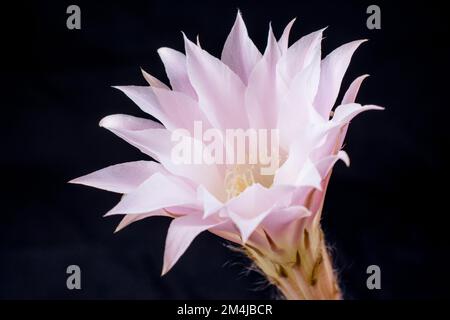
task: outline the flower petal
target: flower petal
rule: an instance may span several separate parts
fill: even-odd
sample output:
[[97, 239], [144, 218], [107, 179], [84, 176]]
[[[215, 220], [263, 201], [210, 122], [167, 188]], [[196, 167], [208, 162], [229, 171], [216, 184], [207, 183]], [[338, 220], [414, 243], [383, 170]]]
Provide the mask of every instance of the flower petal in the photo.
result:
[[264, 218], [279, 204], [286, 202], [286, 198], [290, 197], [293, 188], [282, 186], [284, 187], [273, 187], [268, 189], [257, 183], [250, 186], [235, 198], [231, 199], [226, 206], [228, 215], [235, 224], [240, 232], [243, 243], [245, 243]]
[[198, 234], [222, 223], [212, 220], [202, 219], [202, 217], [197, 215], [188, 215], [176, 218], [170, 224], [166, 240], [162, 273], [162, 275], [166, 274], [178, 260]]
[[170, 157], [170, 138], [171, 134], [168, 130], [164, 129], [162, 125], [156, 122], [149, 120], [126, 115], [117, 114], [108, 116], [102, 119], [99, 125], [109, 130], [129, 143], [137, 148], [142, 152], [149, 155], [160, 162], [161, 156]]
[[194, 88], [198, 95], [199, 105], [210, 122], [213, 127], [220, 129], [247, 128], [248, 124], [247, 117], [242, 113], [243, 107], [243, 99], [245, 87], [241, 80], [229, 67], [219, 60], [200, 48], [185, 37], [185, 45], [187, 57], [187, 68], [190, 80]]
[[78, 178], [71, 180], [70, 183], [81, 184], [101, 189], [119, 193], [128, 193], [133, 191], [141, 184], [152, 175], [157, 172], [161, 172], [165, 171], [159, 163], [151, 161], [137, 161], [133, 162], [129, 162], [110, 166]]
[[322, 61], [320, 82], [318, 92], [316, 96], [314, 104], [317, 110], [322, 116], [325, 119], [329, 119], [330, 113], [334, 105], [339, 92], [342, 80], [350, 62], [352, 56], [355, 51], [365, 40], [358, 40], [343, 45], [339, 47], [332, 52]]
[[197, 100], [197, 95], [195, 91], [190, 82], [187, 71], [186, 56], [182, 53], [178, 51], [168, 48], [163, 47], [157, 50], [160, 57], [163, 62], [166, 72], [173, 90], [176, 91], [182, 92], [188, 95], [193, 99]]
[[151, 75], [145, 71], [141, 68], [141, 73], [142, 71], [143, 76], [150, 86], [157, 88], [170, 89], [165, 84], [155, 77]]
[[278, 72], [288, 85], [297, 73], [301, 71], [309, 65], [318, 54], [320, 58], [321, 49], [320, 45], [325, 28], [309, 34], [301, 38], [291, 46], [288, 49], [284, 55], [280, 59], [277, 66]]
[[345, 94], [342, 100], [341, 104], [345, 104], [354, 103], [362, 82], [370, 75], [366, 74], [355, 79], [351, 84]]
[[342, 105], [338, 106], [335, 111], [332, 120], [332, 122], [339, 123], [343, 123], [341, 124], [347, 123], [357, 115], [362, 112], [370, 110], [384, 110], [384, 108], [379, 106], [373, 105], [367, 105], [361, 106], [360, 104], [354, 103], [349, 103], [351, 104]]
[[174, 127], [178, 129], [183, 128], [189, 130], [193, 134], [194, 121], [201, 121], [204, 130], [208, 129], [210, 125], [202, 111], [199, 107], [197, 101], [185, 94], [181, 92], [174, 91], [157, 88], [154, 88], [153, 90], [159, 102], [161, 107], [166, 114], [170, 115], [170, 119]]
[[345, 151], [341, 150], [336, 153], [338, 154], [328, 156], [315, 163], [315, 167], [320, 175], [321, 179], [325, 179], [328, 174], [338, 160], [342, 160], [346, 165], [347, 167], [350, 166], [350, 160], [348, 155]]
[[322, 130], [319, 126], [306, 126], [301, 134], [298, 134], [298, 138], [291, 143], [286, 161], [280, 166], [275, 175], [273, 185], [295, 185], [302, 182], [298, 181], [299, 175], [314, 149], [319, 145], [324, 138], [326, 131]]
[[277, 90], [276, 64], [281, 54], [281, 53], [271, 27], [270, 26], [266, 49], [262, 58], [257, 64], [250, 75], [249, 82], [245, 94], [245, 106], [251, 128], [256, 128], [271, 129], [276, 127], [279, 104]]
[[166, 128], [171, 129], [174, 127], [171, 122], [168, 115], [163, 111], [152, 89], [152, 87], [148, 86], [115, 86], [113, 87], [121, 91], [127, 95], [140, 109], [154, 117], [160, 121]]
[[170, 177], [159, 173], [155, 173], [135, 190], [128, 194], [124, 195], [119, 203], [104, 216], [107, 216], [117, 214], [140, 214], [149, 212], [164, 208], [182, 205], [196, 205], [196, 196], [194, 190], [181, 180], [174, 177]]
[[238, 11], [235, 22], [230, 33], [227, 38], [222, 52], [221, 59], [224, 63], [240, 77], [244, 84], [247, 84], [249, 76], [257, 62], [260, 60], [262, 55], [249, 37], [244, 21], [242, 19], [240, 11]]
[[206, 218], [216, 213], [221, 210], [224, 206], [224, 204], [220, 201], [203, 186], [202, 185], [197, 188], [197, 195], [200, 202], [203, 203], [203, 217]]
[[114, 232], [115, 234], [129, 225], [135, 222], [149, 217], [156, 216], [170, 216], [163, 210], [157, 210], [149, 213], [139, 214], [126, 214], [116, 228]]
[[282, 54], [286, 53], [288, 49], [289, 45], [289, 36], [291, 29], [293, 25], [296, 20], [296, 18], [294, 18], [287, 24], [278, 42], [278, 44]]

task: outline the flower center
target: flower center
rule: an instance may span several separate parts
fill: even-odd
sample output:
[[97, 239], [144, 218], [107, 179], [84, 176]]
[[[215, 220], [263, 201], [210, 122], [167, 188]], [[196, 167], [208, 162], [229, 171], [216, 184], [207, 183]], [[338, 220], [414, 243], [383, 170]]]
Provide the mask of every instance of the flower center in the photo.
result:
[[255, 180], [253, 172], [252, 167], [244, 166], [235, 166], [232, 168], [227, 170], [225, 177], [225, 188], [227, 195], [227, 200], [228, 200], [237, 196], [242, 192], [248, 187], [255, 183]]

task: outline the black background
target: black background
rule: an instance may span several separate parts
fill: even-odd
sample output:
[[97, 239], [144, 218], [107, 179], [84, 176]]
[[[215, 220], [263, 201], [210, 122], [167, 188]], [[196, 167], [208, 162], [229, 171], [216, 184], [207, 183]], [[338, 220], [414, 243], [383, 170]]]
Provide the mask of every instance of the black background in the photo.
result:
[[[343, 83], [344, 90], [357, 75], [371, 74], [362, 87], [357, 101], [385, 106], [385, 112], [366, 112], [353, 121], [347, 137], [346, 148], [353, 162], [349, 170], [342, 164], [336, 165], [327, 196], [323, 222], [327, 239], [332, 246], [345, 297], [349, 299], [449, 298], [449, 294], [447, 210], [438, 205], [448, 197], [444, 177], [448, 160], [444, 155], [448, 141], [448, 103], [449, 13], [437, 2], [322, 1], [149, 1], [42, 1], [1, 4], [1, 126], [3, 141], [1, 156], [0, 298], [180, 298], [212, 299], [271, 298], [274, 293], [272, 289], [261, 289], [261, 278], [253, 273], [245, 274], [246, 260], [229, 250], [221, 239], [206, 233], [199, 236], [169, 274], [160, 278], [164, 241], [169, 220], [165, 218], [152, 218], [134, 224], [117, 234], [112, 233], [120, 217], [101, 218], [119, 199], [118, 195], [85, 187], [66, 184], [68, 180], [112, 164], [145, 158], [142, 154], [107, 131], [98, 127], [98, 120], [109, 114], [122, 113], [145, 116], [135, 105], [110, 85], [146, 84], [140, 75], [139, 66], [167, 82], [156, 50], [163, 45], [183, 51], [182, 30], [193, 40], [199, 33], [202, 46], [217, 56], [240, 8], [252, 39], [263, 50], [270, 20], [277, 37], [292, 17], [297, 17], [290, 41], [327, 25], [323, 49], [325, 54], [344, 42], [364, 38], [371, 39], [356, 52]], [[369, 291], [366, 287], [366, 267], [372, 264], [380, 265], [382, 275], [382, 290]], [[66, 289], [66, 266], [78, 264], [82, 271], [82, 291]], [[366, 7], [374, 3], [381, 7], [382, 30], [367, 30]], [[71, 3], [81, 6], [82, 30], [68, 30], [66, 9]]]

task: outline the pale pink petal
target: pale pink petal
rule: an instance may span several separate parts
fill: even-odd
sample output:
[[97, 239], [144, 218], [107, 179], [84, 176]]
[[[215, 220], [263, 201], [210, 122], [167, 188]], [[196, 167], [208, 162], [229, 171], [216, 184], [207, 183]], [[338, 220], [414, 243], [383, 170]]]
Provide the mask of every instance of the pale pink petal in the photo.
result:
[[313, 107], [312, 103], [317, 90], [320, 77], [320, 57], [318, 54], [312, 63], [307, 67], [297, 74], [292, 81], [289, 88], [284, 95], [284, 99], [280, 105], [278, 117], [278, 122], [277, 126], [280, 132], [280, 143], [283, 148], [287, 149], [293, 141], [305, 131], [308, 126], [322, 122], [323, 120]]
[[305, 68], [313, 61], [316, 56], [321, 54], [321, 48], [320, 44], [322, 39], [324, 28], [303, 37], [293, 44], [280, 59], [277, 66], [278, 72], [287, 84], [294, 78], [296, 74]]
[[186, 56], [182, 53], [178, 51], [168, 48], [158, 48], [158, 53], [162, 61], [163, 61], [167, 76], [168, 77], [173, 90], [185, 93], [195, 100], [197, 99], [197, 95], [195, 91], [190, 82], [187, 71]]
[[[318, 54], [313, 56], [310, 64], [305, 68], [301, 71], [296, 74], [292, 80], [289, 87], [291, 93], [290, 97], [295, 103], [299, 104], [298, 108], [311, 109], [309, 106], [313, 104], [316, 95], [318, 90], [320, 79], [320, 69], [321, 65], [320, 54]], [[305, 106], [303, 105], [308, 104]]]
[[222, 223], [222, 222], [214, 220], [204, 219], [200, 216], [196, 215], [188, 215], [176, 218], [170, 224], [166, 240], [162, 273], [162, 275], [166, 274], [178, 260], [198, 234]]
[[321, 178], [321, 179], [325, 179], [328, 174], [338, 160], [341, 160], [346, 164], [347, 168], [350, 164], [350, 160], [346, 152], [342, 150], [341, 150], [336, 154], [325, 157], [319, 161], [314, 164]]
[[342, 100], [342, 105], [352, 103], [354, 103], [362, 82], [370, 75], [366, 74], [355, 79], [351, 84], [345, 94]]
[[243, 112], [243, 100], [245, 87], [242, 81], [229, 67], [219, 60], [200, 48], [185, 37], [185, 45], [187, 57], [187, 68], [190, 80], [194, 88], [198, 95], [199, 105], [210, 122], [213, 127], [221, 129], [244, 128], [248, 127], [248, 122], [247, 118]]
[[139, 221], [146, 218], [156, 216], [170, 216], [163, 210], [157, 210], [149, 213], [139, 214], [126, 214], [122, 219], [118, 226], [116, 228], [114, 232], [114, 233], [118, 232], [134, 222]]
[[288, 49], [289, 40], [289, 36], [291, 29], [293, 25], [296, 20], [296, 18], [294, 18], [288, 23], [283, 32], [278, 42], [279, 46], [280, 49], [282, 54], [286, 53]]
[[162, 110], [156, 97], [151, 87], [143, 86], [115, 86], [113, 87], [121, 91], [127, 95], [140, 109], [154, 117], [160, 121], [166, 128], [170, 129], [174, 128], [170, 120], [168, 115]]
[[293, 142], [290, 146], [288, 156], [286, 160], [277, 171], [275, 175], [273, 185], [293, 185], [297, 184], [297, 179], [303, 167], [313, 151], [324, 137], [327, 132], [316, 126], [317, 127], [308, 127], [304, 128], [304, 132], [296, 139]]
[[[172, 141], [172, 133], [165, 129], [144, 129], [147, 127], [135, 125], [133, 121], [127, 121], [135, 117], [119, 115], [113, 115], [105, 118], [101, 121], [100, 125], [108, 129], [143, 152], [161, 163], [165, 169], [175, 175], [186, 178], [197, 184], [202, 184], [211, 192], [220, 196], [224, 191], [221, 187], [221, 173], [218, 166], [214, 164], [209, 165], [204, 163], [197, 164], [185, 163], [177, 163], [172, 157], [172, 152], [178, 141]], [[191, 144], [196, 146], [193, 150], [201, 155], [203, 147], [199, 147], [202, 143], [192, 137], [185, 137]], [[145, 120], [150, 124], [155, 123], [149, 120]]]
[[192, 133], [195, 121], [202, 121], [203, 130], [209, 129], [210, 125], [202, 111], [198, 106], [198, 102], [189, 96], [181, 92], [167, 90], [158, 88], [154, 88], [153, 90], [159, 102], [161, 107], [165, 113], [170, 115], [170, 119], [176, 129], [182, 128], [187, 129]]
[[149, 120], [126, 115], [111, 115], [102, 119], [99, 125], [111, 131], [144, 153], [149, 155], [160, 162], [161, 156], [169, 158], [171, 149], [170, 140], [171, 135], [168, 130], [164, 129], [162, 125], [156, 122]]
[[141, 68], [141, 73], [142, 71], [143, 76], [150, 86], [157, 88], [170, 89], [165, 84], [155, 77], [145, 71]]
[[318, 170], [313, 162], [308, 158], [307, 158], [302, 168], [299, 173], [295, 177], [295, 181], [291, 183], [297, 187], [306, 186], [315, 188], [322, 191], [321, 181], [322, 183], [322, 178]]
[[[356, 97], [359, 91], [361, 85], [365, 78], [366, 78], [370, 75], [366, 74], [359, 77], [354, 80], [349, 87], [346, 92], [342, 100], [342, 105], [346, 104], [353, 103], [356, 101]], [[348, 124], [347, 124], [342, 127], [340, 134], [337, 138], [338, 139], [338, 143], [337, 144], [339, 149], [341, 148], [345, 139], [348, 128]]]
[[245, 94], [245, 106], [251, 128], [258, 128], [271, 129], [276, 127], [279, 104], [279, 99], [277, 93], [277, 86], [276, 65], [281, 53], [271, 27], [270, 26], [266, 49], [262, 58], [257, 64], [250, 75], [249, 82]]
[[280, 203], [285, 203], [286, 198], [291, 196], [293, 188], [287, 187], [273, 187], [268, 189], [256, 183], [246, 189], [236, 197], [232, 199], [226, 204], [227, 212], [232, 221], [235, 223], [240, 232], [242, 240], [245, 243], [264, 218]]
[[342, 80], [350, 62], [352, 56], [355, 51], [365, 40], [358, 40], [343, 45], [339, 47], [332, 52], [322, 61], [320, 82], [318, 92], [315, 99], [314, 105], [319, 113], [321, 114], [324, 119], [329, 119], [331, 111], [334, 105], [339, 92]]
[[281, 249], [285, 248], [289, 248], [296, 245], [296, 244], [293, 240], [298, 232], [296, 224], [295, 224], [298, 220], [307, 218], [311, 216], [311, 211], [301, 205], [294, 205], [284, 208], [276, 208], [269, 213], [261, 223], [260, 227], [268, 234], [272, 242], [271, 244]]
[[370, 110], [384, 110], [384, 108], [379, 106], [373, 105], [366, 105], [362, 106], [359, 104], [353, 103], [349, 103], [351, 104], [342, 105], [338, 106], [335, 111], [332, 120], [332, 122], [338, 123], [342, 123], [343, 124], [348, 122], [357, 115], [362, 112]]
[[124, 195], [119, 203], [104, 216], [107, 216], [117, 214], [138, 214], [145, 213], [168, 207], [183, 205], [193, 205], [197, 203], [195, 191], [188, 185], [181, 180], [174, 177], [170, 177], [159, 173], [155, 173], [131, 193]]
[[232, 70], [240, 77], [245, 84], [247, 84], [249, 76], [257, 62], [261, 59], [261, 54], [257, 48], [249, 37], [245, 24], [242, 19], [240, 12], [238, 11], [235, 22], [230, 33], [227, 38], [222, 52], [221, 59]]
[[274, 210], [263, 220], [262, 225], [263, 228], [271, 233], [271, 235], [275, 235], [278, 232], [282, 232], [285, 226], [290, 223], [294, 220], [306, 217], [312, 214], [307, 208], [303, 206], [295, 205], [290, 207], [282, 208], [278, 208]]
[[204, 187], [202, 185], [197, 188], [198, 201], [199, 200], [202, 204], [203, 202], [203, 217], [206, 218], [220, 211], [224, 206], [224, 204], [220, 201]]
[[161, 172], [165, 171], [159, 163], [151, 161], [137, 161], [133, 162], [129, 162], [110, 166], [81, 177], [71, 180], [70, 183], [81, 184], [101, 189], [119, 193], [128, 193], [133, 191], [141, 184], [152, 175], [157, 172]]

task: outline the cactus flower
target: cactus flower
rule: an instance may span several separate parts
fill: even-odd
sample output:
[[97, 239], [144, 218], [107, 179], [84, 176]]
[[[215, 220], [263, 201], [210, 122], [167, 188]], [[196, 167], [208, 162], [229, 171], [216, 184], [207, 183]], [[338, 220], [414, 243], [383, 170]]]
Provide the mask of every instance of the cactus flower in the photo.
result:
[[[241, 248], [267, 278], [288, 299], [340, 299], [341, 295], [320, 224], [322, 206], [333, 166], [339, 159], [349, 165], [349, 158], [342, 147], [350, 120], [362, 111], [383, 109], [374, 105], [361, 105], [355, 102], [356, 95], [366, 75], [356, 78], [344, 94], [342, 101], [336, 103], [342, 80], [354, 52], [365, 40], [352, 41], [339, 47], [322, 59], [321, 45], [324, 29], [308, 34], [289, 46], [288, 39], [294, 20], [288, 24], [280, 38], [276, 39], [270, 27], [265, 51], [261, 53], [249, 37], [240, 12], [226, 40], [220, 59], [213, 56], [184, 36], [185, 54], [169, 48], [160, 48], [158, 52], [164, 64], [170, 86], [143, 71], [148, 86], [116, 86], [144, 111], [160, 121], [119, 114], [104, 117], [99, 124], [148, 155], [149, 159], [114, 165], [70, 181], [122, 194], [121, 201], [105, 215], [123, 215], [117, 231], [136, 221], [153, 216], [166, 216], [173, 219], [167, 233], [162, 273], [168, 272], [199, 233], [208, 231], [233, 243]], [[210, 161], [174, 161], [174, 149], [177, 145], [174, 133], [182, 131], [181, 138], [195, 146], [191, 152], [200, 159], [208, 143], [195, 135], [199, 123], [204, 130], [216, 130], [223, 133], [229, 130], [267, 130], [277, 134], [276, 147], [267, 139], [272, 155], [277, 157], [277, 167], [271, 172], [260, 170], [268, 166], [258, 157], [253, 157], [252, 150], [245, 151], [244, 159], [252, 158], [254, 162]], [[225, 148], [224, 152], [227, 156], [237, 148]]]

